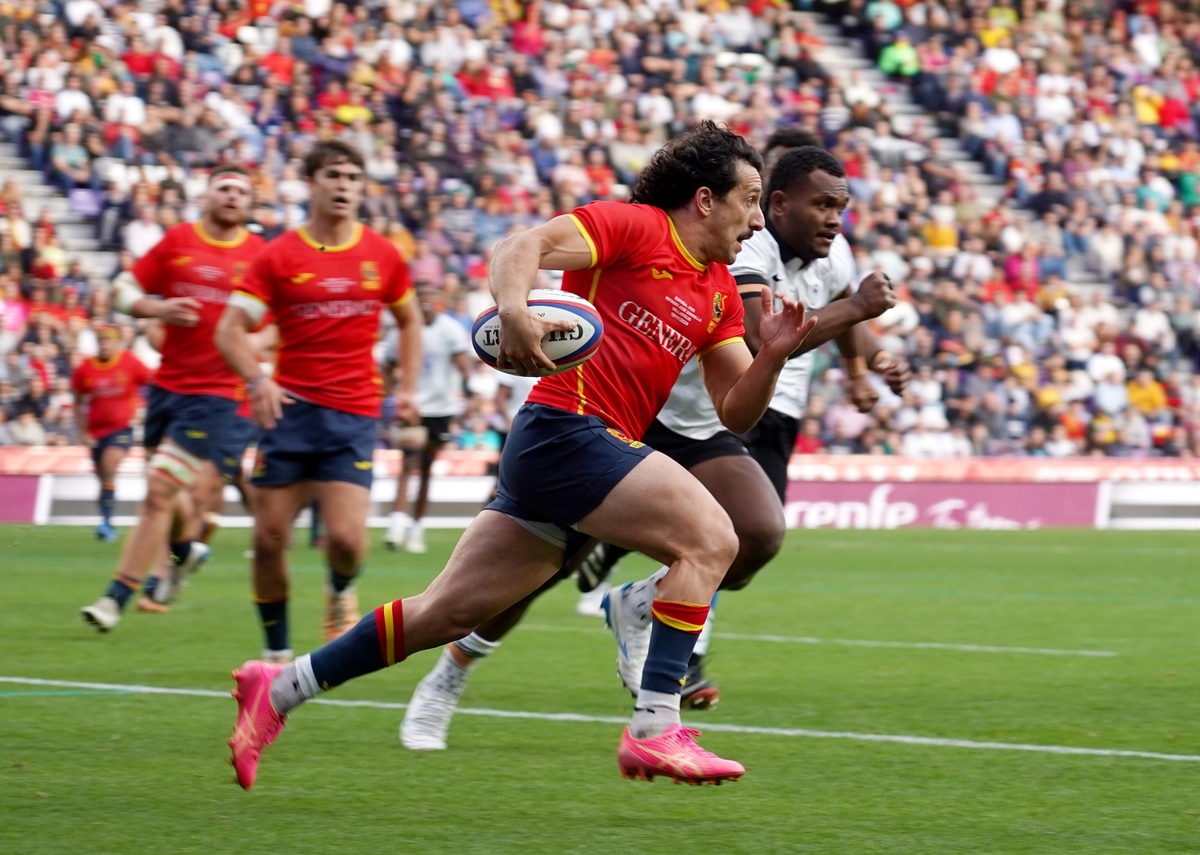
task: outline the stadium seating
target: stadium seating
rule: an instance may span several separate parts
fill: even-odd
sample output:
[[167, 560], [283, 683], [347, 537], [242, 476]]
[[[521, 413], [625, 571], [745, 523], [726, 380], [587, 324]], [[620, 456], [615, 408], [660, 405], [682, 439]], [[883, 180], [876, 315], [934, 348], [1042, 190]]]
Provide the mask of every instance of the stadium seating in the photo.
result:
[[[0, 108], [0, 444], [74, 444], [73, 403], [61, 383], [74, 363], [95, 350], [94, 321], [118, 321], [138, 356], [155, 360], [131, 319], [113, 316], [108, 283], [167, 225], [194, 217], [206, 170], [226, 158], [252, 166], [258, 224], [269, 237], [303, 221], [305, 190], [292, 161], [311, 139], [342, 135], [368, 152], [365, 219], [397, 242], [419, 280], [445, 285], [446, 310], [467, 325], [486, 303], [486, 259], [502, 236], [594, 198], [623, 198], [641, 165], [672, 132], [700, 118], [720, 118], [760, 145], [777, 126], [814, 129], [846, 165], [854, 200], [844, 224], [863, 270], [883, 268], [899, 283], [903, 301], [878, 323], [889, 348], [909, 354], [916, 379], [902, 400], [883, 390], [876, 413], [862, 417], [848, 404], [835, 357], [823, 354], [800, 450], [927, 456], [1028, 455], [1193, 456], [1200, 452], [1200, 159], [1196, 16], [1165, 4], [1120, 2], [1111, 18], [1086, 17], [1086, 5], [1042, 2], [924, 5], [901, 0], [587, 3], [468, 0], [357, 5], [251, 3], [245, 8], [168, 3], [160, 7], [68, 0], [60, 18], [32, 18], [4, 32]], [[494, 414], [495, 380], [480, 362], [458, 429], [469, 444]]]

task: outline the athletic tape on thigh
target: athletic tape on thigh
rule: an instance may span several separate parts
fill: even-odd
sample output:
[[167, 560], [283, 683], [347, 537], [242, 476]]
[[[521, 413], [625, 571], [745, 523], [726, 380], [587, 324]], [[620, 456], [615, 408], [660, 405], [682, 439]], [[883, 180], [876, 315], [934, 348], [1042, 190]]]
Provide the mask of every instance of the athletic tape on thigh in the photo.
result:
[[201, 459], [172, 443], [168, 442], [161, 445], [151, 458], [148, 465], [149, 469], [158, 471], [181, 486], [188, 486], [194, 482], [203, 463]]

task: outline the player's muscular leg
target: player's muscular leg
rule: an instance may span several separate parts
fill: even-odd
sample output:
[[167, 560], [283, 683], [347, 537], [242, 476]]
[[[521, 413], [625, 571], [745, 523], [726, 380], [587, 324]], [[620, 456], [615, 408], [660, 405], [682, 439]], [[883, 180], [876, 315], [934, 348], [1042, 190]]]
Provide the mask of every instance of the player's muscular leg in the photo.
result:
[[97, 475], [102, 484], [110, 484], [114, 482], [117, 471], [127, 452], [122, 448], [116, 445], [105, 448], [100, 457]]
[[656, 452], [639, 463], [609, 494], [601, 504], [578, 523], [577, 528], [584, 533], [642, 553], [669, 566], [670, 570], [658, 586], [659, 598], [680, 602], [708, 604], [737, 554], [738, 541], [728, 514], [698, 480], [670, 458]]
[[411, 452], [403, 452], [401, 472], [397, 482], [396, 494], [392, 507], [393, 512], [405, 513], [408, 509], [408, 486], [413, 473], [418, 471], [420, 466], [419, 455]]
[[367, 487], [346, 482], [330, 481], [314, 483], [315, 495], [321, 507], [326, 534], [327, 557], [330, 568], [339, 576], [352, 577], [358, 573], [367, 552], [366, 525], [369, 511], [370, 493]]
[[256, 598], [262, 601], [276, 601], [288, 597], [289, 580], [285, 557], [288, 543], [288, 537], [300, 508], [310, 500], [311, 489], [306, 481], [280, 487], [262, 487], [256, 489], [256, 499], [254, 537], [254, 561], [253, 578]]
[[176, 499], [184, 486], [192, 483], [200, 466], [200, 460], [168, 440], [160, 445], [150, 457], [146, 479], [146, 495], [138, 512], [138, 522], [125, 543], [117, 572], [131, 579], [144, 579], [147, 570], [160, 563], [172, 522]]
[[420, 458], [420, 476], [418, 491], [413, 510], [413, 518], [419, 520], [423, 518], [427, 512], [429, 488], [431, 479], [431, 471], [434, 460], [444, 445], [439, 442], [430, 442]]
[[[563, 565], [556, 574], [535, 591], [494, 617], [479, 625], [475, 630], [476, 634], [488, 641], [498, 641], [518, 625], [533, 602], [564, 579], [570, 578], [581, 562], [588, 557], [597, 543], [596, 539], [588, 539]], [[467, 664], [461, 660], [459, 664]]]
[[139, 510], [138, 522], [125, 542], [118, 568], [120, 574], [132, 579], [143, 579], [148, 569], [159, 564], [171, 529], [173, 512], [180, 487], [175, 475], [153, 467], [148, 471], [146, 495]]
[[748, 585], [753, 576], [775, 556], [782, 546], [786, 530], [783, 511], [771, 482], [761, 467], [748, 456], [729, 456], [706, 460], [689, 470], [708, 490], [729, 515], [739, 541], [738, 553], [720, 586], [722, 590], [738, 590]]
[[563, 550], [534, 535], [505, 515], [485, 509], [472, 523], [457, 544], [446, 567], [422, 594], [403, 600], [404, 641], [408, 654], [465, 637], [482, 624], [535, 592], [558, 572], [562, 564]]

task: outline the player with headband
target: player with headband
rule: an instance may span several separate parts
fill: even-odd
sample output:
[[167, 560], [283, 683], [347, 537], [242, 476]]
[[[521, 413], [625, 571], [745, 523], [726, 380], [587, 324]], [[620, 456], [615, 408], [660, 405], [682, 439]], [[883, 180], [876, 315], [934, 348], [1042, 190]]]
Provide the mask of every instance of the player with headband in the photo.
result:
[[[230, 164], [214, 170], [204, 196], [204, 214], [197, 222], [177, 225], [113, 285], [118, 310], [140, 318], [156, 318], [166, 325], [161, 365], [150, 387], [145, 427], [147, 487], [137, 523], [124, 544], [115, 574], [102, 597], [81, 610], [84, 620], [102, 632], [111, 631], [120, 620], [121, 611], [159, 557], [171, 531], [179, 495], [193, 483], [205, 459], [219, 466], [223, 435], [245, 393], [245, 384], [224, 362], [213, 343], [216, 326], [232, 291], [236, 288], [265, 242], [244, 227], [254, 197], [248, 174], [242, 167]], [[207, 558], [208, 547], [190, 539], [169, 544], [179, 579]]]

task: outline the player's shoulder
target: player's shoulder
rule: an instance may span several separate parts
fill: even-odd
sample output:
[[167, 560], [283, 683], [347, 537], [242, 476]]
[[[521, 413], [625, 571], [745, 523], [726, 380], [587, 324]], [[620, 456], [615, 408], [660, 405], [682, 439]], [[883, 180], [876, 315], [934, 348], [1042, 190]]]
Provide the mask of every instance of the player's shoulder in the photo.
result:
[[844, 235], [838, 234], [832, 244], [828, 258], [828, 263], [830, 268], [839, 281], [844, 280], [843, 284], [847, 284], [856, 277], [857, 265], [852, 247]]
[[735, 276], [751, 271], [769, 274], [776, 266], [782, 262], [780, 246], [771, 231], [765, 228], [756, 232], [743, 243], [735, 260], [731, 266]]
[[183, 222], [168, 228], [164, 233], [157, 246], [161, 248], [194, 245], [200, 242], [194, 223], [188, 222]]
[[599, 223], [635, 222], [653, 228], [661, 229], [665, 235], [669, 230], [669, 220], [665, 211], [654, 206], [644, 204], [609, 200], [597, 200], [576, 208], [571, 213], [576, 216], [581, 215], [591, 221]]
[[395, 243], [391, 240], [368, 226], [363, 225], [358, 247], [372, 255], [391, 260], [402, 261], [403, 259]]

